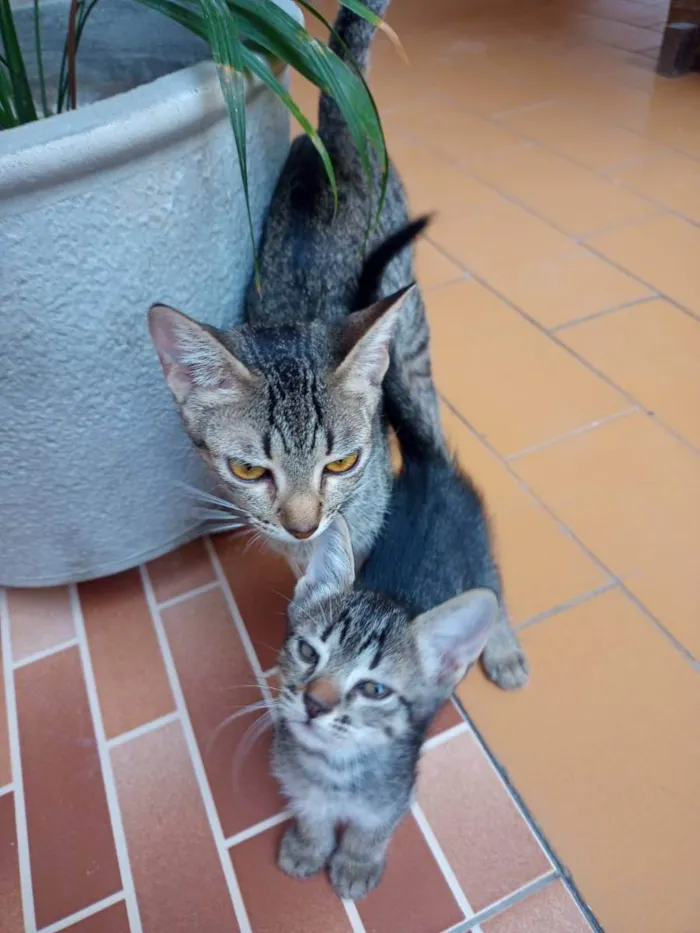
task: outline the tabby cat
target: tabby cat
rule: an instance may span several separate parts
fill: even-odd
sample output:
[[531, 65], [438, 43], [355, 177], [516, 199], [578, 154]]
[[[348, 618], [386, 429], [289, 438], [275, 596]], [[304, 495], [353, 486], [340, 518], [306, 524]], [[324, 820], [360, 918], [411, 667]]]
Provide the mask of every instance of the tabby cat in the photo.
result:
[[[357, 559], [366, 557], [383, 520], [391, 477], [386, 428], [380, 408], [381, 386], [391, 344], [391, 367], [411, 390], [429, 419], [437, 423], [437, 403], [431, 376], [426, 319], [418, 289], [405, 290], [414, 279], [412, 242], [426, 222], [407, 223], [406, 197], [395, 169], [391, 169], [385, 205], [370, 244], [369, 259], [363, 253], [367, 224], [380, 193], [380, 172], [370, 185], [362, 170], [354, 142], [333, 100], [324, 96], [320, 100], [319, 132], [334, 162], [339, 192], [338, 212], [333, 218], [333, 198], [319, 156], [306, 135], [294, 140], [270, 206], [259, 253], [263, 289], [260, 295], [251, 282], [246, 303], [246, 325], [223, 332], [211, 330], [163, 304], [150, 309], [150, 332], [188, 434], [217, 473], [239, 519], [304, 563], [311, 542], [340, 510], [346, 518]], [[365, 70], [374, 28], [344, 7], [339, 12], [330, 46], [342, 57], [349, 55]], [[372, 0], [366, 5], [383, 15], [389, 0]]]
[[[340, 515], [317, 541], [306, 575], [298, 582], [289, 611], [289, 631], [278, 662], [281, 681], [272, 765], [296, 820], [284, 835], [279, 856], [280, 868], [295, 877], [306, 877], [328, 866], [333, 887], [342, 898], [362, 898], [380, 882], [390, 837], [408, 809], [415, 784], [421, 746], [433, 717], [483, 650], [485, 667], [504, 686], [520, 686], [527, 678], [527, 662], [508, 623], [502, 601], [500, 576], [492, 554], [488, 524], [479, 494], [431, 431], [422, 429], [420, 418], [404, 394], [405, 417], [394, 411], [404, 463], [394, 484], [386, 520], [369, 557], [357, 576], [346, 525]], [[389, 403], [395, 401], [390, 379], [386, 390]], [[337, 826], [345, 827], [338, 840]]]

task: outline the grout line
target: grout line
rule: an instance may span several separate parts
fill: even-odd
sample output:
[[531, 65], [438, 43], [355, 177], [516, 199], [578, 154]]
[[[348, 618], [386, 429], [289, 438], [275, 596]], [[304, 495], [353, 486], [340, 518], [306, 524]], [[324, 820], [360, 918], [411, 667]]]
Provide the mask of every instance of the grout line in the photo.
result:
[[[441, 870], [447, 884], [457, 904], [467, 920], [474, 917], [474, 912], [468, 899], [454, 873], [452, 868], [419, 803], [414, 800], [410, 809], [436, 862]], [[469, 931], [474, 929], [474, 933], [482, 933], [478, 927], [468, 926]]]
[[538, 444], [520, 450], [512, 454], [505, 455], [501, 458], [506, 462], [511, 463], [523, 457], [536, 453], [560, 442], [586, 433], [601, 426], [640, 411], [640, 407], [636, 406], [615, 413], [550, 438]]
[[660, 299], [659, 292], [644, 297], [620, 303], [578, 318], [564, 322], [548, 329], [548, 333], [553, 334], [557, 334], [565, 330], [568, 330], [597, 319], [603, 317], [610, 315], [622, 310], [655, 301]]
[[485, 922], [495, 915], [507, 909], [530, 896], [555, 881], [560, 876], [557, 871], [553, 870], [526, 884], [480, 911], [470, 920], [463, 921], [450, 928], [446, 933], [471, 933], [474, 929], [474, 924]]
[[0, 797], [1, 797], [12, 792], [14, 788], [13, 782], [0, 787]]
[[614, 580], [563, 602], [549, 609], [535, 615], [513, 626], [513, 631], [520, 631], [524, 629], [577, 606], [609, 591], [613, 589], [620, 588], [618, 582]]
[[581, 539], [557, 514], [520, 476], [509, 462], [503, 459], [491, 444], [486, 436], [477, 431], [471, 423], [443, 396], [439, 396], [448, 407], [469, 430], [505, 467], [521, 488], [533, 498], [556, 523], [559, 528], [588, 556], [591, 561], [619, 586], [627, 598], [645, 615], [682, 655], [689, 662], [694, 666], [700, 659], [696, 659], [692, 654], [627, 586], [621, 577], [614, 573]]
[[434, 748], [439, 746], [462, 734], [470, 731], [470, 726], [465, 720], [432, 737], [425, 742], [422, 747], [422, 752], [429, 751]]
[[347, 915], [351, 927], [352, 933], [367, 933], [355, 902], [343, 899], [342, 903]]
[[246, 655], [264, 696], [268, 701], [272, 701], [273, 697], [266, 681], [256, 653], [249, 636], [244, 622], [240, 614], [231, 589], [218, 556], [210, 538], [203, 538], [203, 540], [219, 583], [221, 587], [235, 627], [243, 645]]
[[219, 583], [215, 580], [208, 583], [163, 601], [157, 604], [161, 611], [200, 595], [218, 587]]
[[12, 666], [14, 670], [19, 669], [35, 662], [51, 656], [78, 645], [78, 638], [74, 637], [65, 641], [46, 649], [34, 653], [14, 662]]
[[101, 715], [99, 699], [89, 648], [81, 605], [76, 584], [71, 584], [69, 588], [72, 609], [88, 702], [94, 729], [102, 777], [110, 819], [112, 832], [122, 883], [131, 933], [142, 933], [142, 925], [135, 890], [115, 780]]
[[176, 668], [167, 638], [159, 608], [156, 602], [148, 571], [144, 565], [140, 569], [143, 587], [151, 614], [156, 635], [181, 723], [182, 729], [190, 759], [219, 857], [239, 928], [241, 933], [253, 933], [232, 862], [229, 856], [223, 832], [192, 725]]
[[125, 896], [123, 891], [118, 892], [109, 896], [46, 927], [42, 927], [39, 933], [58, 933], [82, 921], [91, 917], [108, 908], [125, 900]]
[[529, 811], [517, 789], [512, 783], [505, 768], [491, 751], [483, 736], [466, 710], [463, 704], [457, 696], [456, 701], [462, 713], [473, 729], [475, 739], [489, 762], [506, 788], [511, 798], [518, 809], [547, 858], [554, 867], [563, 882], [591, 925], [597, 933], [604, 933], [597, 920], [577, 889], [570, 874], [563, 864], [550, 843]]
[[25, 933], [36, 933], [36, 921], [32, 881], [27, 822], [22, 769], [21, 750], [14, 678], [11, 662], [11, 636], [9, 612], [5, 590], [0, 590], [0, 637], [2, 646], [9, 753], [13, 784], [15, 789], [14, 803], [21, 899]]
[[266, 680], [278, 673], [278, 667], [275, 665], [263, 672], [263, 678]]
[[131, 741], [171, 723], [179, 720], [179, 713], [175, 711], [157, 718], [126, 732], [107, 740], [107, 747], [111, 749]]
[[229, 849], [286, 821], [291, 819], [291, 812], [284, 810], [224, 840], [225, 845]]

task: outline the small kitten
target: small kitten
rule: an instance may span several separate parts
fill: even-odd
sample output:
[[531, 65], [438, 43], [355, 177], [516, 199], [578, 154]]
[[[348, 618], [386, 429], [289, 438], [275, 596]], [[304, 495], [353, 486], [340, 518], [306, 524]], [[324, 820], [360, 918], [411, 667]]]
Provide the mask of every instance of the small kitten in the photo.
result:
[[[279, 867], [296, 878], [311, 875], [328, 864], [331, 882], [340, 897], [355, 899], [367, 895], [381, 880], [389, 839], [409, 806], [415, 783], [421, 746], [433, 717], [486, 646], [493, 641], [496, 659], [510, 666], [499, 673], [513, 687], [527, 678], [526, 661], [501, 609], [501, 578], [492, 554], [488, 525], [479, 493], [446, 452], [432, 425], [422, 423], [409, 399], [389, 383], [387, 397], [398, 431], [404, 463], [393, 487], [387, 519], [370, 555], [356, 579], [351, 543], [342, 517], [337, 518], [316, 544], [306, 575], [298, 582], [289, 611], [289, 632], [279, 660], [281, 683], [272, 766], [297, 821], [284, 835], [279, 856]], [[339, 825], [346, 826], [338, 841], [336, 832]]]
[[[154, 305], [149, 312], [149, 328], [168, 384], [176, 401], [186, 431], [223, 485], [237, 517], [283, 549], [299, 565], [307, 559], [311, 542], [342, 508], [350, 529], [357, 560], [362, 560], [369, 551], [384, 517], [391, 481], [386, 420], [380, 403], [382, 382], [390, 362], [389, 347], [402, 308], [413, 289], [404, 288], [354, 314], [345, 313], [337, 327], [318, 320], [291, 325], [241, 326], [223, 332], [204, 326], [166, 305]], [[359, 297], [375, 296], [386, 264], [409, 245], [428, 223], [422, 218], [395, 232], [370, 255], [358, 283]], [[226, 518], [222, 500], [221, 519]]]

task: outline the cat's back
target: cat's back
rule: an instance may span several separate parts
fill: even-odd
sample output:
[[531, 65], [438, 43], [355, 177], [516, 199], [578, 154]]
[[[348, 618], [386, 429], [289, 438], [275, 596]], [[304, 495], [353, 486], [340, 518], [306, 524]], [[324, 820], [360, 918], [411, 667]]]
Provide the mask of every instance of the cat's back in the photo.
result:
[[339, 324], [353, 305], [365, 252], [407, 221], [406, 198], [396, 172], [391, 167], [385, 203], [379, 222], [368, 241], [366, 237], [368, 222], [378, 202], [379, 182], [369, 186], [360, 168], [348, 170], [348, 165], [337, 172], [338, 202], [335, 214], [333, 195], [320, 158], [307, 136], [299, 136], [294, 141], [276, 187], [265, 224], [259, 255], [262, 293], [251, 282], [246, 298], [246, 322], [254, 327], [296, 324], [320, 318], [329, 324]]
[[482, 498], [474, 484], [449, 456], [436, 450], [407, 461], [394, 483], [387, 518], [373, 550], [361, 572], [360, 582], [363, 587], [384, 593], [423, 612], [470, 588], [485, 586], [500, 592], [499, 574], [493, 558], [488, 520]]

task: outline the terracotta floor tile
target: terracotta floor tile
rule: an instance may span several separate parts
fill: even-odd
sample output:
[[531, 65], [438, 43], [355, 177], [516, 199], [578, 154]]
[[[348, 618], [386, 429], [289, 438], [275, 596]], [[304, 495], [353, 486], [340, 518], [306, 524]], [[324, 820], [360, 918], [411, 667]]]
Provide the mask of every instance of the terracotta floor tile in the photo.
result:
[[305, 880], [294, 879], [281, 872], [276, 863], [280, 840], [287, 824], [283, 824], [253, 837], [229, 850], [251, 925], [255, 933], [351, 933], [351, 927], [341, 901], [335, 894], [324, 874]]
[[593, 237], [589, 242], [594, 249], [656, 288], [664, 294], [700, 315], [700, 264], [696, 261], [700, 251], [700, 229], [681, 219], [671, 215], [652, 218], [640, 224]]
[[534, 673], [529, 686], [515, 697], [500, 692], [478, 674], [467, 679], [460, 694], [483, 736], [500, 760], [556, 852], [562, 857], [606, 933], [657, 933], [658, 929], [695, 930], [700, 912], [700, 894], [695, 867], [700, 814], [695, 804], [700, 758], [697, 724], [700, 713], [700, 683], [696, 672], [633, 604], [617, 591], [610, 591], [522, 631], [522, 639]]
[[635, 398], [647, 409], [651, 410], [664, 422], [700, 449], [700, 323], [664, 300], [655, 300], [586, 322], [569, 329], [560, 338], [585, 359]]
[[419, 285], [423, 291], [438, 287], [452, 281], [458, 280], [464, 277], [464, 273], [460, 266], [447, 258], [432, 244], [428, 240], [423, 240], [418, 244], [416, 252], [416, 273]]
[[446, 286], [428, 295], [427, 301], [431, 331], [434, 372], [439, 390], [456, 409], [504, 455], [513, 454], [628, 408], [629, 403], [495, 295], [476, 281], [470, 280]]
[[444, 705], [434, 720], [428, 733], [429, 737], [435, 736], [465, 722], [461, 713], [453, 701], [451, 701]]
[[387, 869], [380, 885], [369, 897], [357, 904], [366, 933], [441, 933], [465, 918], [458, 906], [413, 816], [409, 814], [396, 832], [389, 847]]
[[[419, 784], [419, 802], [437, 839], [474, 911], [479, 911], [551, 869], [550, 864], [512, 800], [504, 785], [472, 734], [463, 734], [431, 749], [422, 757]], [[513, 703], [517, 705], [517, 697], [510, 695]]]
[[618, 22], [608, 19], [599, 19], [594, 17], [582, 16], [579, 21], [579, 33], [586, 37], [630, 52], [646, 50], [660, 46], [660, 38], [659, 34], [649, 29], [625, 22]]
[[521, 110], [505, 115], [501, 118], [504, 125], [556, 152], [561, 154], [594, 170], [601, 170], [655, 154], [663, 151], [660, 146], [629, 130], [598, 120], [565, 103], [553, 103], [546, 106]]
[[650, 120], [648, 130], [652, 137], [670, 148], [679, 150], [683, 153], [696, 159], [700, 158], [700, 128], [697, 123], [699, 112], [696, 96], [692, 106], [666, 107], [658, 108], [654, 111]]
[[144, 933], [192, 933], [195, 929], [213, 933], [237, 933], [238, 929], [225, 878], [179, 723], [172, 723], [112, 748], [111, 754], [124, 828], [141, 919]]
[[700, 629], [697, 624], [700, 607], [700, 590], [697, 585], [697, 555], [700, 551], [700, 473], [697, 455], [642, 414], [633, 414], [556, 444], [516, 461], [514, 469], [596, 555], [605, 563], [696, 658], [700, 658]]
[[0, 788], [12, 782], [12, 774], [9, 745], [8, 722], [4, 676], [2, 643], [0, 641]]
[[286, 612], [288, 602], [293, 592], [295, 577], [285, 558], [280, 554], [244, 535], [238, 534], [213, 539], [217, 553], [254, 647], [262, 669], [266, 670], [276, 665], [278, 652], [283, 642], [286, 629]]
[[93, 726], [78, 648], [74, 646], [18, 669], [14, 674], [31, 867], [37, 923], [39, 927], [51, 924], [121, 890], [121, 882]]
[[623, 166], [610, 174], [626, 187], [678, 213], [695, 222], [700, 222], [700, 162], [678, 153], [668, 152], [662, 155], [644, 159], [628, 166]]
[[21, 897], [14, 803], [14, 793], [5, 793], [0, 798], [0, 915], [3, 933], [25, 933], [26, 929], [24, 922]]
[[259, 714], [243, 715], [229, 722], [227, 720], [248, 705], [260, 701], [262, 696], [221, 591], [213, 589], [163, 610], [163, 621], [192, 724], [225, 835], [229, 837], [280, 811], [284, 807], [276, 784], [269, 771], [269, 740], [271, 732], [248, 747], [248, 741]]
[[443, 425], [450, 443], [458, 454], [459, 462], [475, 481], [484, 495], [488, 511], [492, 518], [497, 553], [503, 577], [508, 608], [514, 623], [521, 622], [606, 583], [606, 578], [574, 541], [559, 528], [556, 522], [453, 413], [443, 408]]
[[495, 155], [478, 168], [477, 175], [504, 193], [514, 198], [568, 234], [579, 236], [641, 220], [660, 210], [640, 197], [617, 186], [587, 169], [572, 162], [533, 143], [520, 149]]
[[578, 906], [561, 881], [555, 881], [509, 908], [481, 925], [483, 933], [546, 933], [589, 933], [591, 927]]
[[470, 176], [464, 169], [454, 165], [446, 158], [431, 150], [428, 146], [403, 135], [392, 139], [390, 146], [390, 154], [400, 173], [406, 189], [412, 216], [436, 212], [439, 217], [461, 215], [466, 212], [489, 206], [497, 202], [498, 196], [493, 190]]
[[139, 571], [133, 571], [79, 585], [79, 593], [106, 737], [111, 738], [173, 711], [174, 704], [141, 581]]
[[522, 138], [504, 127], [445, 103], [438, 106], [433, 105], [404, 111], [395, 115], [394, 122], [419, 139], [427, 146], [456, 163], [479, 162], [491, 158], [495, 153], [522, 148]]
[[189, 543], [180, 548], [149, 563], [148, 570], [156, 599], [160, 603], [212, 582], [215, 580], [215, 574], [203, 541], [201, 539]]
[[10, 625], [13, 661], [17, 662], [31, 655], [58, 645], [75, 637], [74, 623], [69, 591], [67, 587], [51, 587], [43, 589], [7, 589], [7, 600]]
[[625, 303], [642, 299], [654, 294], [649, 288], [590, 252], [585, 247], [572, 244], [571, 248], [557, 255], [535, 261], [519, 262], [492, 270], [488, 276], [488, 283], [501, 294], [545, 327], [551, 328]]
[[560, 254], [573, 246], [571, 240], [548, 224], [514, 203], [494, 195], [489, 206], [461, 216], [454, 216], [438, 214], [428, 236], [449, 256], [453, 258], [468, 270], [486, 278], [506, 264], [521, 262], [537, 262]]
[[131, 933], [125, 902], [120, 902], [66, 928], [64, 933]]

